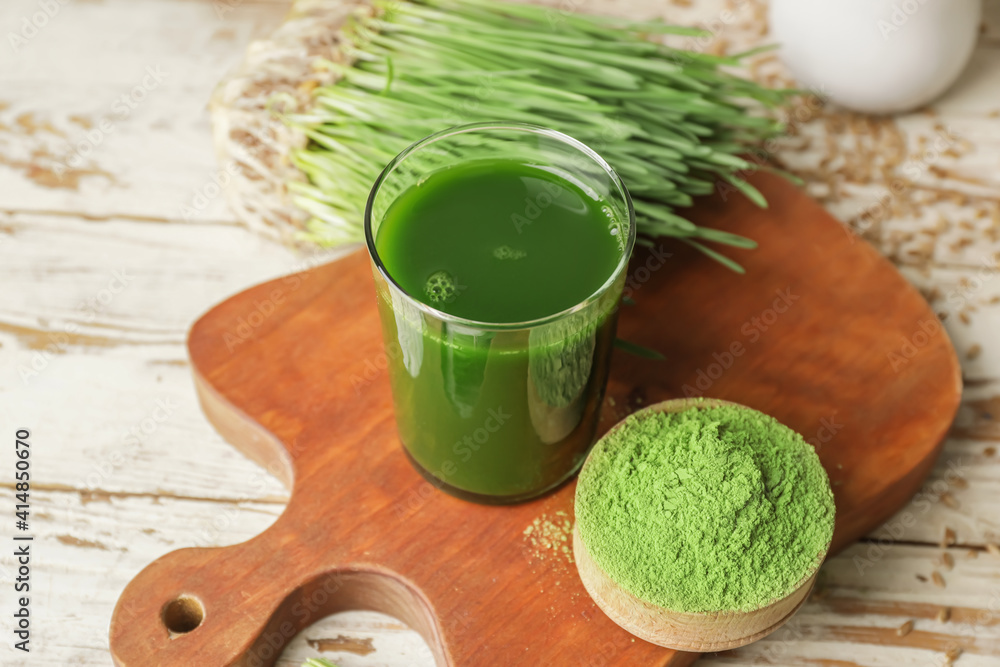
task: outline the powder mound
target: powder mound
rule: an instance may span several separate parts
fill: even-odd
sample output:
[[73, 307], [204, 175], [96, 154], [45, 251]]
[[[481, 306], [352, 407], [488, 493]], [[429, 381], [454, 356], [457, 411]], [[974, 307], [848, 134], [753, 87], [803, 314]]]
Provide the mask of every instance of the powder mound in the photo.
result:
[[763, 413], [733, 406], [701, 407], [677, 413], [648, 412], [632, 416], [597, 444], [580, 477], [576, 498], [576, 514], [586, 551], [608, 576], [637, 597], [657, 606], [688, 613], [757, 609], [791, 593], [816, 566], [832, 538], [835, 510], [828, 478], [814, 450], [796, 433]]

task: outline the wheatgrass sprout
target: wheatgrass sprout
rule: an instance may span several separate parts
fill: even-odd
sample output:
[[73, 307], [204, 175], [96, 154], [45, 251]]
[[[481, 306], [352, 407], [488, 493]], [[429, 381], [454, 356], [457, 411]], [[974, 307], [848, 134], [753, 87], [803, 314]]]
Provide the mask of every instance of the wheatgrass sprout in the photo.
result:
[[698, 226], [685, 218], [683, 208], [722, 185], [741, 191], [760, 206], [767, 205], [760, 193], [739, 176], [760, 167], [740, 157], [754, 146], [782, 132], [773, 112], [791, 92], [769, 89], [729, 72], [751, 54], [720, 56], [670, 48], [649, 39], [658, 35], [702, 35], [701, 31], [654, 22], [634, 22], [532, 5], [485, 0], [376, 0], [344, 25], [341, 46], [342, 62], [319, 62], [336, 73], [336, 83], [316, 88], [309, 108], [284, 115], [284, 121], [304, 132], [310, 142], [292, 154], [293, 162], [309, 180], [289, 183], [296, 204], [312, 216], [301, 235], [322, 247], [361, 240], [364, 208], [369, 190], [383, 166], [410, 143], [453, 125], [483, 121], [523, 122], [552, 127], [592, 146], [619, 172], [634, 198], [641, 244], [659, 236], [678, 237], [737, 271], [738, 265], [703, 244], [707, 242], [753, 248], [752, 240], [719, 230]]

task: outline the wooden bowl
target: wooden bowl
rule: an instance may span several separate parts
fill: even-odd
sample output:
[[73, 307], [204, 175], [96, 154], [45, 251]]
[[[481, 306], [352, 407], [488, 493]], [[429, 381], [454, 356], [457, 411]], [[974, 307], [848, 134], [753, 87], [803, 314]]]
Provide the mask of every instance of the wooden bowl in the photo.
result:
[[[590, 556], [580, 534], [578, 518], [573, 531], [574, 560], [585, 589], [606, 615], [622, 628], [639, 638], [660, 646], [689, 652], [712, 652], [733, 649], [756, 641], [775, 631], [791, 618], [807, 599], [829, 547], [829, 542], [818, 556], [814, 564], [790, 594], [752, 611], [726, 611], [699, 613], [680, 612], [652, 604], [639, 598], [613, 581]], [[631, 415], [638, 416], [654, 412], [681, 412], [691, 408], [708, 408], [726, 405], [749, 410], [745, 405], [715, 399], [674, 399], [652, 405]], [[599, 448], [595, 446], [584, 465], [584, 471]], [[610, 429], [605, 439], [620, 428], [624, 420]]]

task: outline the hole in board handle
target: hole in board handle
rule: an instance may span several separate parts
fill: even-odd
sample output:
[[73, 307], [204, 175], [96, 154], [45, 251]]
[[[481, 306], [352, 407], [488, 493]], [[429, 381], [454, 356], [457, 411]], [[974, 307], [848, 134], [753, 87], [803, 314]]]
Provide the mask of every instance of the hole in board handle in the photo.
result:
[[200, 600], [192, 596], [182, 595], [164, 605], [161, 615], [162, 620], [167, 629], [174, 635], [186, 634], [196, 629], [204, 621], [204, 609]]

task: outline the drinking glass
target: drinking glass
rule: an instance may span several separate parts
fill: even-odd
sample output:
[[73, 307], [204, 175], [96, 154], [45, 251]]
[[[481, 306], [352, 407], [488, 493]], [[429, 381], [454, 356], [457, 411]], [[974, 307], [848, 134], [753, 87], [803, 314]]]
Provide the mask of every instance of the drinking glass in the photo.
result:
[[[387, 165], [371, 189], [365, 213], [365, 234], [373, 270], [399, 437], [411, 463], [431, 484], [448, 493], [477, 502], [496, 504], [526, 501], [560, 485], [579, 470], [594, 439], [607, 378], [625, 272], [635, 239], [635, 220], [631, 199], [619, 176], [595, 151], [569, 136], [543, 127], [509, 123], [481, 123], [449, 128], [409, 146]], [[525, 322], [491, 322], [463, 319], [421, 302], [401, 288], [381, 259], [375, 241], [389, 206], [404, 192], [437, 170], [483, 159], [509, 159], [546, 170], [573, 183], [588, 195], [601, 199], [618, 243], [619, 260], [611, 276], [588, 298], [560, 312]], [[528, 224], [553, 202], [543, 192], [530, 201], [512, 202], [512, 224]], [[566, 238], [566, 252], [572, 252], [573, 238]]]

